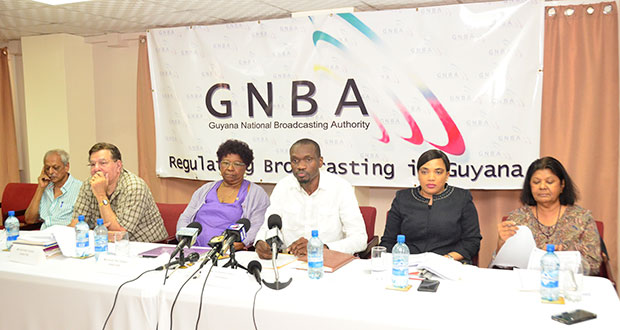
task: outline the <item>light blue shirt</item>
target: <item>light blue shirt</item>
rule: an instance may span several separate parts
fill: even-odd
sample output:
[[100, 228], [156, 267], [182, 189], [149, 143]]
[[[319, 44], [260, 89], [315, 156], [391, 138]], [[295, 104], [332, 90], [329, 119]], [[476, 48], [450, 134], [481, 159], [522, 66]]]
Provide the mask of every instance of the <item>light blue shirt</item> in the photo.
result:
[[41, 227], [41, 230], [54, 225], [69, 225], [71, 222], [74, 205], [80, 190], [82, 182], [70, 175], [64, 185], [60, 189], [62, 194], [58, 197], [54, 199], [54, 184], [50, 183], [46, 188], [43, 193], [39, 207], [39, 216], [44, 222]]

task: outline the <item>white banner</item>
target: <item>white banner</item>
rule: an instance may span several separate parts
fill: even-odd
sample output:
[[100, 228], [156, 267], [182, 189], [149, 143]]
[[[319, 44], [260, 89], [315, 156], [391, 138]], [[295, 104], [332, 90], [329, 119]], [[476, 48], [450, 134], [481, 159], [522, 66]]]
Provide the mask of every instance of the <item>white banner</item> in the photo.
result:
[[466, 188], [503, 189], [520, 189], [528, 164], [539, 156], [540, 117], [542, 77], [543, 2], [499, 2], [285, 19], [220, 25], [154, 29], [147, 34], [157, 136], [157, 174], [161, 176], [209, 180], [220, 180], [216, 152], [220, 143], [231, 138], [247, 142], [254, 151], [254, 163], [247, 171], [250, 180], [257, 182], [277, 182], [290, 171], [289, 148], [296, 140], [306, 137], [313, 139], [321, 146], [327, 170], [343, 176], [355, 186], [407, 187], [417, 183], [416, 160], [422, 152], [435, 147], [444, 151], [452, 161], [450, 184]]

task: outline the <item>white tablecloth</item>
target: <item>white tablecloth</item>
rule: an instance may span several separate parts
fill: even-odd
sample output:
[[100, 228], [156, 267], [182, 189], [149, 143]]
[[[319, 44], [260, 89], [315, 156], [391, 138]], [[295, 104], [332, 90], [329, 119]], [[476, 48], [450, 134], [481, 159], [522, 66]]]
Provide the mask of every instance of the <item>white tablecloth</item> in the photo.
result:
[[[278, 291], [263, 287], [257, 295], [254, 315], [258, 329], [456, 329], [460, 328], [565, 329], [566, 325], [551, 320], [551, 315], [579, 308], [597, 313], [597, 319], [573, 325], [569, 329], [617, 329], [620, 322], [620, 301], [610, 282], [603, 278], [585, 277], [585, 293], [581, 302], [562, 305], [541, 304], [538, 292], [521, 291], [518, 272], [465, 267], [461, 281], [442, 280], [437, 293], [415, 291], [418, 281], [411, 281], [414, 287], [406, 292], [387, 290], [388, 278], [380, 280], [369, 274], [369, 260], [355, 260], [334, 273], [326, 273], [322, 280], [309, 280], [304, 271], [293, 269], [281, 269], [281, 278], [294, 278], [289, 287]], [[132, 259], [132, 270], [122, 274], [113, 274], [100, 268], [92, 259], [83, 260], [54, 257], [37, 266], [9, 262], [8, 251], [0, 255], [0, 290], [2, 297], [0, 329], [100, 329], [112, 305], [114, 294], [119, 285], [144, 270], [154, 267], [153, 260]], [[106, 329], [169, 329], [171, 305], [181, 285], [196, 268], [191, 267], [174, 271], [164, 287], [162, 271], [149, 273], [122, 288], [118, 302]], [[240, 269], [230, 270], [215, 266], [208, 279], [204, 294], [200, 325], [200, 329], [253, 329], [252, 308], [255, 293], [259, 287], [254, 278]], [[210, 266], [210, 262], [197, 279], [191, 279], [180, 294], [173, 313], [173, 329], [193, 329], [196, 322], [202, 286]], [[236, 255], [240, 263], [245, 265], [257, 256], [252, 252], [241, 252]], [[131, 242], [133, 255], [156, 245]], [[273, 270], [263, 268], [263, 277], [273, 281]]]

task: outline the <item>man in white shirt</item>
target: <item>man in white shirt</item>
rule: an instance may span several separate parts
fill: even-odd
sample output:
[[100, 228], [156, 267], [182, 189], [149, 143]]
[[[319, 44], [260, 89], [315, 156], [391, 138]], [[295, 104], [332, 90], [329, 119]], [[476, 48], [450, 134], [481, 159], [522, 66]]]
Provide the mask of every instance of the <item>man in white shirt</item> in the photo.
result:
[[69, 172], [70, 166], [68, 153], [60, 149], [49, 150], [44, 156], [42, 172], [38, 178], [38, 186], [34, 195], [25, 213], [25, 223], [32, 224], [40, 220], [44, 221], [41, 227], [41, 230], [54, 225], [67, 225], [71, 223], [71, 218], [75, 204], [82, 182], [73, 177]]
[[[278, 214], [282, 219], [282, 230], [284, 245], [288, 247], [288, 252], [301, 257], [307, 253], [307, 243], [313, 229], [318, 229], [320, 238], [326, 248], [351, 254], [364, 249], [367, 241], [367, 236], [364, 223], [353, 188], [347, 181], [333, 174], [320, 170], [323, 164], [319, 145], [315, 141], [308, 139], [301, 139], [293, 144], [290, 149], [290, 159], [293, 175], [288, 175], [275, 186], [270, 198], [271, 204], [265, 214], [267, 218], [273, 214]], [[271, 249], [265, 241], [265, 235], [268, 230], [268, 221], [265, 221], [256, 236], [255, 249], [260, 258], [267, 259], [271, 258]]]

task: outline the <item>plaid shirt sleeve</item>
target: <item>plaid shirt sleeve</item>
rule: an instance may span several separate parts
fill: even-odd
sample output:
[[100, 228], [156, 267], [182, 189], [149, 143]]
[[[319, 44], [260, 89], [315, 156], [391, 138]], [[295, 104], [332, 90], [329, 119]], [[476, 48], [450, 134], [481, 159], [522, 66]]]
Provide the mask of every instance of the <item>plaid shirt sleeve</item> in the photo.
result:
[[89, 180], [86, 180], [82, 185], [75, 203], [73, 212], [72, 219], [77, 219], [79, 215], [85, 215], [85, 220], [89, 225], [92, 229], [94, 226], [96, 217], [100, 217], [99, 213], [97, 200], [92, 192], [90, 185]]
[[149, 242], [154, 242], [162, 240], [168, 236], [160, 214], [149, 188], [143, 180], [128, 171], [124, 170], [121, 176], [116, 190], [111, 197], [110, 202], [112, 209], [115, 213], [118, 221], [129, 233], [130, 240]]

